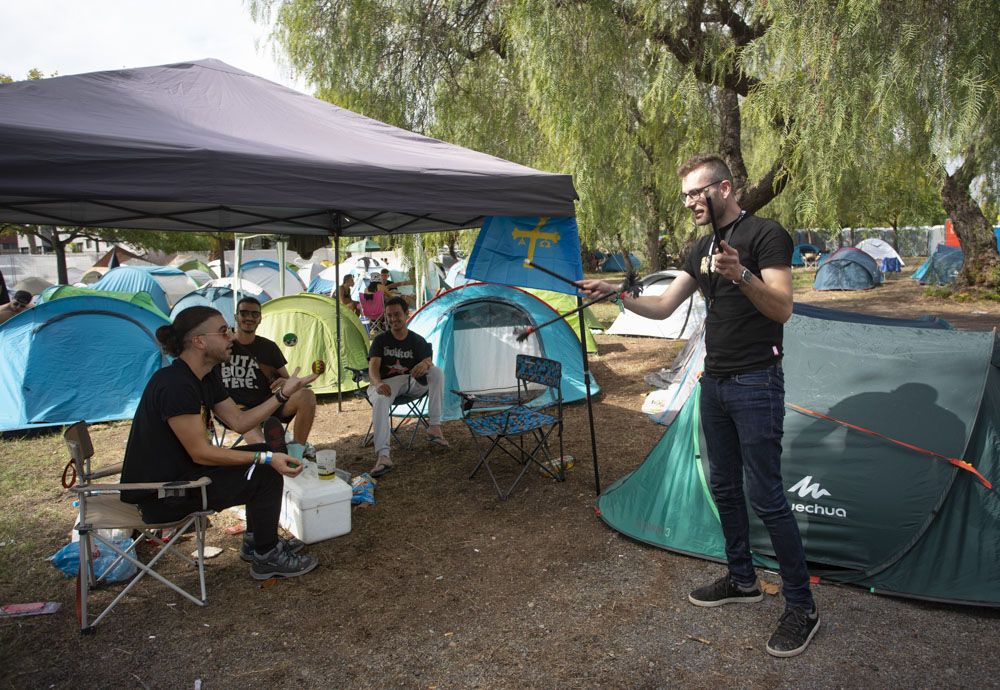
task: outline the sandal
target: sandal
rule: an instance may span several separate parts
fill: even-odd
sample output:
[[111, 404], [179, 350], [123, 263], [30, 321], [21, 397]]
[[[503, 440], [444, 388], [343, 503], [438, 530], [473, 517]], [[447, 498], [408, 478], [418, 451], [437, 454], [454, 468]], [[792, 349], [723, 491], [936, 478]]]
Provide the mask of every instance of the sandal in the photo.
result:
[[372, 478], [379, 478], [388, 474], [394, 470], [394, 465], [388, 462], [382, 461], [380, 460], [376, 465], [374, 469], [369, 473]]
[[441, 448], [447, 449], [451, 447], [449, 442], [442, 436], [429, 436], [429, 443], [433, 445], [437, 446]]

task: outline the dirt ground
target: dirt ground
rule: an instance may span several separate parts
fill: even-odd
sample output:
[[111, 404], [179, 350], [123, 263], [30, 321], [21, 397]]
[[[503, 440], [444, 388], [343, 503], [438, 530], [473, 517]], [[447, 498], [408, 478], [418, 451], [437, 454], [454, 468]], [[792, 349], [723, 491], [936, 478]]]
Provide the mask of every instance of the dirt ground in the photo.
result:
[[[607, 528], [594, 514], [595, 489], [585, 403], [567, 408], [566, 450], [578, 459], [565, 484], [531, 474], [507, 502], [499, 501], [483, 476], [468, 479], [475, 457], [471, 439], [460, 422], [444, 425], [454, 448], [442, 452], [421, 442], [415, 451], [394, 453], [398, 469], [378, 483], [375, 506], [353, 511], [350, 534], [309, 547], [322, 564], [310, 575], [263, 588], [238, 558], [239, 537], [222, 532], [233, 516], [216, 516], [207, 541], [226, 550], [208, 564], [209, 604], [200, 609], [154, 583], [144, 583], [88, 638], [77, 633], [71, 582], [42, 560], [64, 543], [73, 514], [57, 476], [65, 456], [58, 435], [0, 444], [0, 462], [28, 473], [39, 466], [50, 489], [41, 498], [3, 497], [7, 507], [32, 526], [36, 543], [31, 553], [0, 543], [0, 603], [57, 600], [63, 608], [55, 615], [0, 621], [0, 684], [16, 688], [111, 687], [202, 688], [329, 688], [987, 687], [999, 684], [991, 663], [1000, 634], [1000, 611], [879, 597], [856, 588], [820, 584], [815, 590], [824, 623], [808, 652], [787, 661], [768, 657], [763, 647], [783, 607], [779, 596], [755, 606], [701, 610], [686, 603], [687, 592], [722, 573], [721, 566], [636, 543]], [[598, 336], [600, 352], [591, 365], [602, 392], [594, 403], [602, 486], [607, 486], [636, 467], [663, 432], [638, 411], [647, 388], [642, 376], [665, 365], [680, 344], [651, 339]], [[799, 301], [894, 316], [938, 315], [960, 328], [991, 330], [1000, 320], [1000, 303], [959, 304], [925, 297], [912, 280], [899, 279], [863, 294], [797, 292]], [[370, 468], [372, 457], [358, 445], [368, 423], [368, 404], [348, 397], [340, 414], [334, 400], [323, 400], [313, 438], [319, 446], [337, 448], [339, 465], [355, 474]], [[99, 457], [120, 455], [129, 425], [120, 423], [94, 427]]]

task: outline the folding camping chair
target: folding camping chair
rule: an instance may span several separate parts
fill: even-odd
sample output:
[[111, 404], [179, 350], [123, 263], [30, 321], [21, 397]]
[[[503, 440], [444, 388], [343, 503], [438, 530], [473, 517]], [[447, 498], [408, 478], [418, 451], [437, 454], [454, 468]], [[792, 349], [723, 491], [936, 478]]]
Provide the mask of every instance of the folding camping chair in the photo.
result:
[[[565, 480], [565, 471], [562, 433], [563, 429], [560, 361], [520, 354], [516, 358], [517, 391], [451, 391], [462, 398], [463, 421], [470, 430], [480, 458], [469, 478], [473, 479], [481, 467], [486, 469], [501, 500], [507, 500], [530, 466], [537, 466], [541, 473], [559, 481]], [[491, 465], [491, 457], [497, 449], [522, 466], [514, 480], [506, 490], [501, 487]], [[529, 407], [527, 403], [550, 391], [554, 400], [541, 407]], [[555, 430], [559, 441], [559, 454], [555, 460], [549, 451], [548, 440]], [[554, 415], [549, 413], [552, 407], [556, 408]]]
[[[63, 433], [75, 475], [75, 485], [63, 479], [79, 500], [79, 522], [75, 529], [79, 532], [78, 616], [82, 634], [92, 634], [98, 624], [147, 574], [197, 605], [204, 606], [207, 602], [204, 560], [204, 538], [209, 516], [214, 512], [207, 508], [207, 486], [212, 482], [209, 478], [161, 483], [91, 483], [96, 479], [120, 473], [121, 465], [94, 471], [90, 466], [94, 451], [86, 422], [80, 421], [71, 426]], [[202, 510], [194, 512], [176, 521], [156, 524], [145, 523], [137, 506], [120, 501], [120, 492], [127, 490], [156, 490], [158, 497], [179, 496], [190, 490], [200, 490]], [[137, 567], [138, 571], [103, 611], [91, 621], [89, 608], [92, 590], [106, 583], [105, 578], [123, 559]], [[162, 557], [169, 553], [197, 569], [200, 583], [200, 597], [195, 596], [168, 579], [156, 569]], [[93, 554], [94, 548], [113, 551], [117, 557], [102, 573], [95, 572]], [[182, 553], [178, 541], [192, 530], [196, 538], [196, 556], [191, 558]], [[138, 557], [135, 549], [145, 539], [159, 547], [154, 555], [145, 563]], [[102, 530], [125, 530], [134, 536], [127, 543], [120, 544], [102, 535]], [[171, 535], [165, 542], [160, 536], [161, 531], [169, 531]]]
[[[429, 429], [429, 423], [422, 408], [427, 392], [420, 395], [409, 395], [402, 393], [396, 397], [390, 406], [390, 427], [391, 435], [403, 449], [412, 449], [418, 431], [421, 427]], [[369, 373], [367, 369], [360, 369], [349, 367], [344, 367], [352, 373], [352, 379], [356, 385], [355, 395], [362, 398], [371, 405], [367, 392], [361, 389], [361, 383], [369, 380]], [[362, 448], [374, 443], [373, 425], [375, 420], [372, 420], [361, 443]], [[412, 430], [407, 439], [402, 428], [412, 418]], [[392, 417], [396, 415], [397, 408], [404, 410], [395, 424], [391, 422]]]

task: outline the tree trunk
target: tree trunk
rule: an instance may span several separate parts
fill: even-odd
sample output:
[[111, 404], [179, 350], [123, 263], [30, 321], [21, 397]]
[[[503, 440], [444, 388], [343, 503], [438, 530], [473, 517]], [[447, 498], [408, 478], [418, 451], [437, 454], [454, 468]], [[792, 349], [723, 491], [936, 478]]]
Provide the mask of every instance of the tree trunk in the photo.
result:
[[659, 201], [656, 187], [648, 186], [643, 189], [647, 212], [645, 236], [645, 247], [648, 260], [648, 272], [652, 273], [658, 271], [662, 268], [660, 264], [660, 246], [661, 224], [659, 216]]
[[721, 88], [720, 93], [720, 154], [729, 166], [734, 178], [734, 185], [740, 207], [750, 213], [754, 213], [763, 207], [778, 195], [786, 185], [787, 177], [780, 159], [774, 163], [765, 176], [751, 184], [749, 180], [742, 152], [741, 131], [741, 113], [738, 95], [733, 89]]
[[966, 155], [965, 162], [951, 175], [946, 175], [941, 190], [942, 203], [950, 218], [964, 254], [964, 263], [956, 281], [959, 286], [988, 288], [995, 289], [1000, 287], [1000, 258], [993, 229], [978, 205], [969, 193], [969, 186], [976, 173], [974, 150]]

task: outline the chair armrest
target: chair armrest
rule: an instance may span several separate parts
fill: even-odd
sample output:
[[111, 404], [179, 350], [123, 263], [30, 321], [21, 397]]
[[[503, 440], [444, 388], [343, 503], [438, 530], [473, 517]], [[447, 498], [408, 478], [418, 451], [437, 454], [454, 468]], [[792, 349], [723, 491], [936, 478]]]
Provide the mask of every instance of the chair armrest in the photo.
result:
[[180, 491], [205, 487], [211, 484], [211, 479], [207, 477], [201, 477], [195, 480], [187, 481], [182, 480], [169, 482], [131, 483], [91, 484], [81, 486], [75, 486], [70, 489], [77, 493], [87, 493], [95, 491], [117, 491], [140, 490], [159, 490]]
[[89, 477], [91, 479], [95, 479], [108, 476], [120, 474], [123, 468], [123, 463], [117, 463], [117, 464], [107, 467], [92, 471]]
[[369, 372], [367, 368], [363, 369], [356, 368], [350, 367], [345, 366], [344, 368], [349, 371], [350, 371], [352, 375], [352, 379], [355, 383], [359, 383], [363, 381], [368, 380], [369, 376]]

